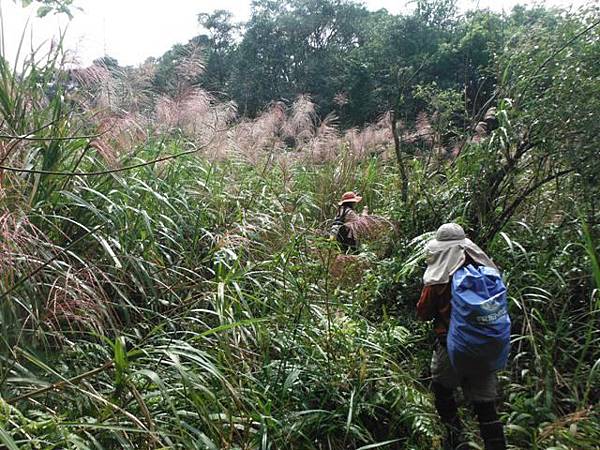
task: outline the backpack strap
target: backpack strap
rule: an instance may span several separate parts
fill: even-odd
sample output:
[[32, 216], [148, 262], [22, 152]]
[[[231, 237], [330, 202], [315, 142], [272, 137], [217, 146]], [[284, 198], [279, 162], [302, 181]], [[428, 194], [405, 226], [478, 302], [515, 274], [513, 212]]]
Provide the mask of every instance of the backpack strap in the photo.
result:
[[351, 208], [343, 206], [340, 206], [340, 208], [336, 217], [334, 220], [337, 222], [339, 221], [339, 222], [343, 223], [346, 216]]

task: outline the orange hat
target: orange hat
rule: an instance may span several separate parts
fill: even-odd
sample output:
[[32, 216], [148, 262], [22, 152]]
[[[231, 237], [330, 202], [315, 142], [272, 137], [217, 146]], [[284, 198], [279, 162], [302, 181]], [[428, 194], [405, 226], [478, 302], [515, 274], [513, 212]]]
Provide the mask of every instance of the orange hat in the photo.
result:
[[350, 202], [355, 203], [359, 203], [362, 199], [362, 197], [357, 195], [354, 191], [350, 191], [343, 194], [341, 199], [338, 203], [339, 207], [340, 206], [345, 203]]

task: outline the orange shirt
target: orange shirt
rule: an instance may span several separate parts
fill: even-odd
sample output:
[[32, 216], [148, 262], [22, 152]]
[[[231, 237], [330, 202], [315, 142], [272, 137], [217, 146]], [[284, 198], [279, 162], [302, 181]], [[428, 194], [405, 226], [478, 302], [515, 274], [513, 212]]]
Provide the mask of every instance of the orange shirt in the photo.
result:
[[422, 291], [420, 298], [417, 304], [417, 315], [419, 319], [425, 321], [434, 319], [434, 329], [437, 335], [441, 337], [445, 336], [448, 332], [450, 322], [451, 304], [451, 283], [425, 286]]

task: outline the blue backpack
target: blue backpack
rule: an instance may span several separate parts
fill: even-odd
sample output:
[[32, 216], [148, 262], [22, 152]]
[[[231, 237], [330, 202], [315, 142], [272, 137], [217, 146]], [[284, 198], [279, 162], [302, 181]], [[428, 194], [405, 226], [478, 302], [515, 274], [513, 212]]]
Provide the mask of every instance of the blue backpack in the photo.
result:
[[510, 349], [510, 330], [511, 324], [507, 307], [506, 287], [498, 271], [490, 267], [468, 265], [460, 269], [453, 275], [452, 282], [451, 316], [449, 330], [447, 338], [447, 348], [450, 361], [453, 367], [459, 371], [471, 373], [483, 373], [502, 369], [506, 365]]

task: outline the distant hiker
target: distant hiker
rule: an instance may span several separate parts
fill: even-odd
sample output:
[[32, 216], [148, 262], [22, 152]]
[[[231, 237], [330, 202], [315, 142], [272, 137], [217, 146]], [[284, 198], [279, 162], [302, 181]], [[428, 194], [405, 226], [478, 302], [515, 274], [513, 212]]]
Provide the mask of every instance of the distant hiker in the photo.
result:
[[[341, 199], [338, 203], [338, 210], [331, 229], [331, 236], [336, 238], [340, 245], [344, 253], [358, 253], [359, 245], [357, 238], [351, 227], [345, 225], [357, 220], [359, 216], [355, 210], [356, 205], [362, 200], [362, 197], [351, 191], [343, 194]], [[362, 215], [366, 215], [368, 212], [366, 205], [363, 210]]]
[[466, 237], [461, 225], [449, 223], [441, 226], [436, 233], [436, 237], [427, 244], [427, 268], [423, 278], [424, 287], [417, 305], [417, 315], [422, 320], [434, 320], [436, 342], [431, 363], [432, 385], [436, 408], [446, 428], [445, 449], [468, 448], [462, 445], [462, 427], [454, 397], [454, 388], [462, 387], [465, 398], [472, 402], [479, 422], [481, 435], [487, 450], [505, 450], [506, 446], [503, 426], [498, 418], [495, 402], [497, 395], [497, 370], [505, 365], [509, 350], [510, 322], [506, 309], [506, 290], [495, 264], [479, 247]]

